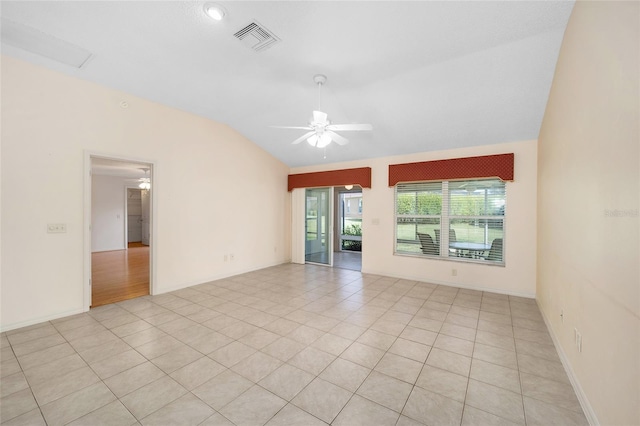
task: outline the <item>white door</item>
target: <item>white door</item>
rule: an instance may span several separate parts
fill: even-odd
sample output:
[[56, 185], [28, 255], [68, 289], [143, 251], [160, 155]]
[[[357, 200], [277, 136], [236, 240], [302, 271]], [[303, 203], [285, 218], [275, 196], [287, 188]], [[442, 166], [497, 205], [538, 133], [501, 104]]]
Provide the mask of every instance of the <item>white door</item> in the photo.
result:
[[150, 229], [150, 190], [141, 190], [141, 196], [142, 212], [141, 216], [142, 230], [142, 245], [149, 245]]

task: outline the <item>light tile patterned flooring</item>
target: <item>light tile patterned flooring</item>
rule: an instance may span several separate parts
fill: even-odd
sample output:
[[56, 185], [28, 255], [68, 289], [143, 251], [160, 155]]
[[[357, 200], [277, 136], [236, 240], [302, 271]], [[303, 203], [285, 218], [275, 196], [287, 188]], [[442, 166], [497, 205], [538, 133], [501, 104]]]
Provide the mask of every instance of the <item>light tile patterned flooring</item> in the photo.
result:
[[361, 252], [337, 251], [333, 253], [333, 267], [347, 269], [357, 271], [361, 271], [362, 260], [362, 256]]
[[1, 337], [1, 424], [146, 425], [403, 425], [546, 425], [587, 424], [534, 300], [363, 274], [343, 269], [286, 264], [157, 296], [148, 296], [98, 308], [85, 313], [3, 333]]

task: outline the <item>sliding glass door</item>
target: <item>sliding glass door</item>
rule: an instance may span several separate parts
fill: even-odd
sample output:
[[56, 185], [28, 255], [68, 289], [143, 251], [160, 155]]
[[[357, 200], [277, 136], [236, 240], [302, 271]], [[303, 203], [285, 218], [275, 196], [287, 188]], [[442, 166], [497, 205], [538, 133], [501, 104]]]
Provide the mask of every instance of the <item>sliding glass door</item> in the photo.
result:
[[305, 227], [305, 261], [311, 263], [316, 263], [330, 265], [332, 264], [332, 253], [331, 230], [332, 226], [331, 221], [331, 204], [333, 188], [311, 188], [306, 190]]

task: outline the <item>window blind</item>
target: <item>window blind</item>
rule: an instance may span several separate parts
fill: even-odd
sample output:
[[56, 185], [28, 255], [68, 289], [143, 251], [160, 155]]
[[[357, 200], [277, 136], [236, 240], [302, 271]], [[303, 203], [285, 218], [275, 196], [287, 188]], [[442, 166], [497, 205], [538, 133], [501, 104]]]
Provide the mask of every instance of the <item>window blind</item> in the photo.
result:
[[396, 185], [395, 197], [396, 219], [396, 242], [395, 253], [400, 254], [452, 258], [456, 260], [504, 264], [504, 224], [506, 201], [506, 183], [498, 179], [476, 179], [470, 180], [412, 183], [400, 183]]

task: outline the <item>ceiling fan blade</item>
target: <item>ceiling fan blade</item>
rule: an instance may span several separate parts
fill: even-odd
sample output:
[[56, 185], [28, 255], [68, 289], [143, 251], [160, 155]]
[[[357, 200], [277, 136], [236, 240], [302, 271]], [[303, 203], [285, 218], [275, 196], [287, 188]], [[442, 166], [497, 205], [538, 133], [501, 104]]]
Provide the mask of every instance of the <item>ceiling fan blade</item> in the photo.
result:
[[319, 111], [313, 111], [313, 122], [317, 124], [323, 124], [327, 122], [327, 114], [323, 112]]
[[350, 141], [344, 137], [332, 131], [325, 131], [325, 133], [329, 135], [333, 141], [340, 145], [344, 145], [348, 143]]
[[294, 129], [309, 130], [313, 130], [311, 127], [307, 126], [269, 126], [270, 128], [289, 129]]
[[332, 124], [327, 126], [327, 130], [338, 131], [371, 131], [373, 128], [371, 124]]
[[300, 143], [308, 138], [314, 134], [316, 133], [313, 131], [312, 131], [305, 134], [292, 142], [292, 144], [296, 144]]

